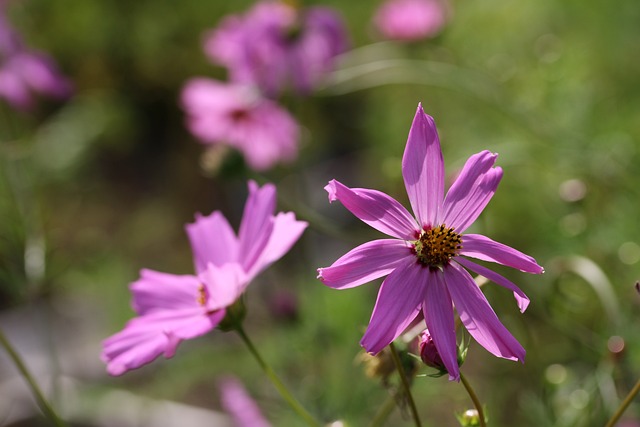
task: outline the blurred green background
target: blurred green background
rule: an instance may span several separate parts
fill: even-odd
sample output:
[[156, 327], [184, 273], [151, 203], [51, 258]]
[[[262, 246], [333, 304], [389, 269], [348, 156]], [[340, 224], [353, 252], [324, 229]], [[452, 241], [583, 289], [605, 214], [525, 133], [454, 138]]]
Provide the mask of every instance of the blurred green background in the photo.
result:
[[[640, 242], [638, 224], [640, 168], [640, 3], [636, 0], [454, 1], [449, 25], [434, 39], [408, 45], [382, 43], [369, 23], [377, 3], [325, 1], [343, 14], [353, 45], [324, 89], [310, 98], [282, 100], [304, 127], [299, 161], [256, 176], [234, 155], [214, 174], [202, 167], [205, 148], [188, 134], [178, 102], [181, 86], [194, 75], [225, 79], [225, 71], [208, 63], [201, 49], [202, 32], [215, 26], [223, 15], [246, 10], [252, 2], [142, 0], [135, 2], [112, 0], [26, 0], [9, 3], [10, 18], [32, 46], [51, 53], [76, 86], [76, 95], [63, 105], [44, 102], [31, 114], [13, 112], [5, 105], [0, 120], [2, 171], [0, 186], [0, 301], [3, 316], [43, 316], [28, 333], [46, 346], [43, 372], [53, 372], [53, 403], [69, 406], [60, 378], [72, 378], [82, 394], [77, 425], [100, 425], [97, 412], [120, 409], [103, 405], [106, 397], [115, 390], [212, 409], [220, 409], [215, 379], [229, 373], [240, 378], [274, 426], [300, 426], [236, 336], [219, 332], [182, 344], [174, 360], [160, 360], [120, 378], [109, 378], [99, 360], [100, 340], [118, 331], [132, 315], [127, 286], [143, 267], [179, 274], [192, 272], [191, 252], [183, 227], [197, 213], [220, 209], [236, 228], [240, 220], [248, 178], [277, 184], [281, 210], [292, 210], [312, 224], [294, 250], [250, 285], [246, 330], [301, 401], [324, 421], [343, 420], [350, 426], [366, 426], [390, 393], [376, 379], [368, 378], [358, 361], [359, 341], [375, 302], [378, 282], [342, 292], [327, 289], [316, 278], [315, 268], [328, 265], [353, 246], [381, 235], [353, 218], [339, 203], [329, 205], [323, 187], [333, 177], [350, 186], [381, 189], [407, 205], [399, 163], [418, 101], [438, 124], [448, 174], [453, 175], [470, 155], [485, 148], [497, 153], [505, 175], [497, 193], [473, 229], [535, 257], [547, 272], [542, 276], [531, 276], [504, 268], [495, 269], [519, 285], [532, 300], [528, 311], [520, 315], [510, 292], [491, 284], [483, 288], [496, 313], [528, 351], [525, 365], [494, 358], [473, 341], [463, 370], [486, 405], [491, 426], [602, 426], [640, 375], [640, 339], [636, 331], [640, 298], [633, 286], [640, 277]], [[455, 416], [472, 406], [461, 384], [419, 376], [413, 390], [425, 426], [456, 426]], [[347, 78], [343, 71], [376, 61], [386, 61], [378, 71]], [[640, 425], [640, 405], [634, 403], [624, 417]], [[412, 425], [398, 410], [391, 415], [388, 425]], [[296, 313], [283, 313], [278, 302], [294, 298]], [[72, 325], [61, 333], [51, 331], [54, 317]], [[64, 368], [71, 351], [84, 365]]]

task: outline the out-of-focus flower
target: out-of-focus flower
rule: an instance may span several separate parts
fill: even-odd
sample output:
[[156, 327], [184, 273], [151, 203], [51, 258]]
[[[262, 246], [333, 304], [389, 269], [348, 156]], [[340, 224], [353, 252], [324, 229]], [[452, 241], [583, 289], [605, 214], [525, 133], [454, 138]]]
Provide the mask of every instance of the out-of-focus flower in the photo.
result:
[[236, 427], [269, 427], [270, 423], [265, 419], [255, 401], [251, 398], [242, 384], [237, 379], [230, 377], [226, 377], [218, 382], [220, 393], [221, 403], [224, 409], [231, 417]]
[[340, 258], [330, 267], [318, 269], [318, 277], [326, 285], [336, 289], [351, 288], [388, 275], [381, 286], [369, 326], [360, 343], [368, 352], [377, 353], [399, 336], [422, 311], [433, 341], [452, 380], [459, 380], [453, 303], [467, 331], [484, 347], [494, 355], [512, 360], [524, 360], [525, 350], [501, 323], [481, 291], [465, 267], [512, 291], [522, 312], [530, 301], [517, 286], [502, 276], [461, 256], [499, 263], [530, 273], [542, 273], [543, 269], [529, 256], [479, 234], [462, 234], [476, 219], [491, 199], [502, 176], [501, 168], [493, 166], [498, 155], [485, 151], [471, 156], [444, 198], [444, 162], [434, 121], [419, 104], [409, 135], [402, 163], [403, 177], [415, 218], [397, 201], [384, 193], [375, 190], [347, 187], [333, 179], [326, 187], [330, 201], [338, 200], [357, 217], [372, 227], [395, 238], [370, 241], [352, 250]]
[[27, 49], [18, 33], [11, 27], [6, 18], [4, 9], [5, 5], [0, 3], [0, 96], [16, 109], [27, 110], [33, 107], [35, 94], [40, 94], [49, 97], [60, 99], [65, 98], [71, 94], [72, 88], [71, 83], [61, 74], [52, 58], [41, 52]]
[[255, 182], [249, 181], [249, 193], [239, 231], [237, 236], [223, 215], [217, 211], [208, 216], [196, 216], [196, 221], [186, 226], [194, 256], [196, 275], [175, 275], [142, 269], [140, 279], [130, 285], [133, 296], [132, 305], [138, 316], [127, 323], [124, 329], [103, 342], [102, 360], [108, 364], [107, 369], [111, 375], [119, 375], [148, 363], [162, 354], [167, 358], [172, 358], [180, 341], [203, 335], [220, 324], [229, 308], [244, 291], [253, 278], [286, 253], [298, 239], [308, 224], [297, 220], [292, 212], [281, 212], [275, 215], [276, 189], [271, 183], [260, 188]]
[[408, 41], [414, 41], [432, 37], [439, 33], [446, 22], [446, 10], [444, 4], [439, 0], [388, 0], [380, 6], [375, 15], [373, 20], [375, 26], [382, 36], [389, 39]]
[[227, 67], [232, 81], [256, 85], [269, 96], [276, 96], [288, 86], [303, 94], [309, 93], [320, 81], [325, 74], [333, 68], [335, 57], [347, 49], [347, 38], [342, 20], [336, 11], [325, 7], [296, 8], [286, 3], [278, 1], [260, 1], [243, 15], [233, 15], [224, 19], [217, 28], [208, 33], [205, 39], [204, 50], [214, 63]]
[[279, 162], [287, 162], [295, 159], [298, 151], [299, 129], [297, 122], [289, 113], [273, 101], [262, 97], [257, 91], [245, 85], [229, 84], [206, 78], [195, 78], [187, 82], [182, 92], [182, 104], [187, 116], [187, 125], [190, 132], [203, 142], [209, 144], [218, 143], [227, 144], [242, 152], [247, 164], [252, 168], [259, 171], [269, 169]]

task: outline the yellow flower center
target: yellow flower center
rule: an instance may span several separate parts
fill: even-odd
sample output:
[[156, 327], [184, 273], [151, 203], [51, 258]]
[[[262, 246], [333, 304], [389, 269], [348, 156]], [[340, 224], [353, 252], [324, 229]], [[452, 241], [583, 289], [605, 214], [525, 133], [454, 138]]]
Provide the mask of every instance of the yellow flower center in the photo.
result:
[[451, 258], [457, 255], [462, 247], [462, 242], [461, 235], [455, 232], [452, 228], [447, 228], [444, 224], [437, 227], [425, 230], [421, 234], [418, 240], [414, 242], [414, 248], [416, 256], [420, 262], [426, 266], [435, 267], [440, 267], [447, 264]]

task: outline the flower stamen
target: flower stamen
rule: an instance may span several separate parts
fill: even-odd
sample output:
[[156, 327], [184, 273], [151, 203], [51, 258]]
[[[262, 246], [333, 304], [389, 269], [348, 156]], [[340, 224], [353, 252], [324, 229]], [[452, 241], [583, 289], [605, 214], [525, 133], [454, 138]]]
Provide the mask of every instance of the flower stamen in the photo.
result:
[[418, 261], [426, 266], [433, 267], [440, 267], [447, 264], [451, 258], [457, 255], [462, 247], [462, 242], [461, 235], [455, 232], [453, 228], [448, 228], [443, 224], [437, 227], [424, 230], [420, 235], [418, 240], [414, 242], [414, 249]]

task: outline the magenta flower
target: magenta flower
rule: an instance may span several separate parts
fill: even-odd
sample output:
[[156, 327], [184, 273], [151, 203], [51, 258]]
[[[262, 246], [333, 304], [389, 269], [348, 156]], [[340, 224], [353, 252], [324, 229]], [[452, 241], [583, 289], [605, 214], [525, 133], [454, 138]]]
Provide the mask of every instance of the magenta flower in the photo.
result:
[[196, 78], [187, 82], [182, 92], [182, 105], [187, 115], [187, 126], [191, 133], [206, 144], [220, 143], [228, 145], [242, 152], [249, 167], [259, 171], [269, 169], [279, 162], [290, 162], [296, 158], [298, 149], [299, 129], [296, 121], [289, 113], [273, 101], [263, 98], [254, 90], [247, 86], [232, 84], [228, 84], [205, 78]]
[[221, 402], [224, 409], [231, 417], [236, 427], [269, 427], [272, 425], [265, 419], [255, 401], [249, 395], [241, 382], [231, 376], [219, 381], [219, 386], [221, 397]]
[[34, 94], [40, 94], [48, 97], [60, 99], [68, 97], [72, 90], [71, 83], [61, 74], [52, 58], [43, 53], [27, 49], [18, 33], [11, 26], [6, 19], [4, 8], [4, 3], [0, 7], [0, 59], [0, 97], [4, 98], [10, 105], [19, 110], [28, 110], [34, 106]]
[[243, 16], [233, 15], [225, 18], [218, 27], [206, 36], [204, 50], [214, 63], [227, 67], [232, 81], [242, 83], [256, 85], [269, 96], [275, 96], [291, 85], [300, 93], [307, 94], [319, 83], [324, 75], [333, 69], [335, 57], [347, 49], [346, 33], [341, 19], [337, 12], [327, 7], [314, 7], [299, 9], [281, 1], [260, 1]]
[[439, 0], [388, 0], [380, 6], [375, 15], [373, 20], [375, 25], [378, 30], [385, 38], [406, 41], [413, 41], [433, 37], [442, 29], [446, 21], [446, 10], [444, 4]]
[[143, 269], [140, 279], [130, 285], [133, 296], [132, 305], [138, 316], [127, 323], [122, 331], [105, 340], [101, 357], [111, 375], [119, 375], [151, 362], [163, 353], [166, 358], [172, 357], [181, 341], [202, 335], [213, 329], [224, 319], [227, 307], [234, 303], [244, 291], [253, 278], [286, 253], [298, 239], [308, 224], [297, 220], [292, 212], [275, 214], [276, 189], [271, 183], [259, 188], [255, 182], [249, 181], [249, 193], [239, 231], [237, 236], [223, 215], [217, 211], [206, 217], [197, 215], [195, 222], [186, 226], [194, 256], [196, 275], [176, 275]]
[[525, 350], [501, 323], [465, 267], [512, 291], [522, 313], [530, 301], [519, 288], [501, 275], [471, 261], [467, 257], [498, 263], [530, 273], [542, 274], [543, 270], [532, 257], [478, 234], [463, 234], [479, 215], [492, 197], [502, 176], [501, 168], [493, 166], [498, 155], [485, 151], [471, 156], [445, 197], [444, 192], [444, 164], [435, 123], [419, 104], [409, 135], [402, 163], [403, 177], [415, 218], [397, 201], [385, 194], [375, 190], [347, 187], [333, 179], [326, 187], [330, 201], [338, 200], [360, 220], [394, 238], [371, 241], [351, 250], [329, 267], [318, 269], [319, 279], [328, 286], [337, 289], [348, 289], [387, 275], [381, 286], [368, 328], [360, 343], [370, 353], [376, 354], [398, 337], [409, 324], [422, 312], [428, 329], [451, 379], [459, 380], [453, 305], [471, 336], [494, 355], [512, 360], [524, 360]]

